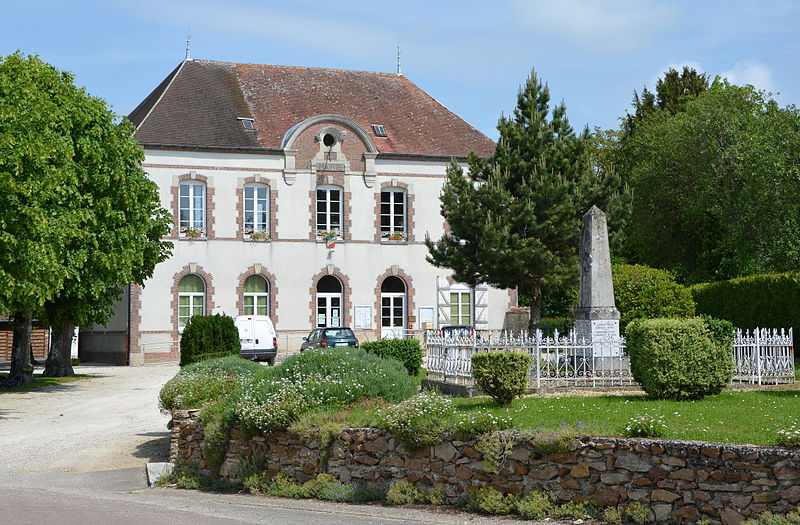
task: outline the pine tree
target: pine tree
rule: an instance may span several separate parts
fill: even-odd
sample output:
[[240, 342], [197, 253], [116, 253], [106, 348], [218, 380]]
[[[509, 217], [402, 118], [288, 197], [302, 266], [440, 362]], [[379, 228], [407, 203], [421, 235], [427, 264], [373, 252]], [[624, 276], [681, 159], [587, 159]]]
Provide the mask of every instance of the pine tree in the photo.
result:
[[619, 198], [620, 182], [612, 172], [599, 174], [592, 169], [587, 150], [589, 139], [588, 129], [577, 135], [569, 124], [563, 102], [553, 108], [552, 117], [548, 119], [550, 97], [548, 89], [533, 72], [519, 93], [513, 117], [501, 117], [498, 124], [500, 139], [493, 157], [484, 160], [471, 153], [468, 159], [469, 172], [466, 176], [460, 166], [454, 163], [449, 167], [441, 199], [441, 211], [450, 228], [439, 241], [425, 240], [429, 250], [428, 261], [437, 266], [451, 268], [456, 279], [474, 286], [481, 282], [502, 288], [515, 288], [530, 298], [531, 315], [529, 329], [538, 328], [541, 318], [542, 288], [557, 289], [568, 285], [578, 274], [577, 253], [582, 214], [593, 204], [606, 207]]

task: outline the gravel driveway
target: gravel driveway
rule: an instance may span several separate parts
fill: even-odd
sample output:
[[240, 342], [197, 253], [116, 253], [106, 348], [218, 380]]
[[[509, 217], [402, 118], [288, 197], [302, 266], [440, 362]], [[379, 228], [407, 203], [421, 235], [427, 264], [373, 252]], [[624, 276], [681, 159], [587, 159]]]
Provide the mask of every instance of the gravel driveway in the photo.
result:
[[111, 366], [76, 366], [76, 373], [89, 375], [93, 378], [30, 392], [0, 392], [0, 449], [4, 457], [0, 467], [0, 474], [43, 472], [83, 472], [144, 466], [149, 461], [168, 461], [168, 432], [166, 425], [170, 416], [159, 412], [157, 396], [162, 385], [178, 372], [177, 363], [133, 367]]

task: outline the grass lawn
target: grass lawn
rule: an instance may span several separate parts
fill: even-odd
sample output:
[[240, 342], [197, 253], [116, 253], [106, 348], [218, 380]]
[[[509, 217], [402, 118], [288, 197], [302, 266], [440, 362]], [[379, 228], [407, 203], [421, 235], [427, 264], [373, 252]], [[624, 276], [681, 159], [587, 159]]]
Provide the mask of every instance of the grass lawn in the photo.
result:
[[[34, 374], [34, 381], [30, 383], [17, 387], [11, 388], [0, 388], [0, 394], [7, 392], [14, 392], [36, 390], [49, 386], [59, 385], [81, 380], [91, 379], [91, 376], [78, 374], [70, 377], [44, 377], [40, 374]], [[8, 373], [0, 373], [0, 378], [4, 378], [8, 376]]]
[[515, 427], [537, 427], [558, 428], [564, 424], [589, 426], [590, 430], [587, 434], [621, 436], [630, 417], [641, 415], [662, 416], [668, 428], [664, 439], [693, 440], [747, 444], [775, 445], [777, 441], [776, 431], [800, 422], [800, 390], [726, 392], [697, 401], [657, 401], [638, 396], [564, 397], [532, 397], [515, 400], [511, 408], [501, 409], [488, 398], [456, 399], [456, 406], [459, 411], [467, 412], [480, 409], [511, 417]]

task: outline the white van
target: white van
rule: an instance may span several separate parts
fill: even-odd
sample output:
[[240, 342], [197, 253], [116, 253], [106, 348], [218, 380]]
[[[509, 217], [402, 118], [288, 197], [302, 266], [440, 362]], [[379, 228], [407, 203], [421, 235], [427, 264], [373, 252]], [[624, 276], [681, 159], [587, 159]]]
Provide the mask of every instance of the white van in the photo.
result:
[[277, 338], [275, 329], [271, 320], [268, 316], [262, 315], [242, 315], [234, 318], [234, 323], [239, 332], [241, 347], [240, 353], [241, 357], [247, 359], [255, 361], [265, 361], [270, 365], [274, 365], [275, 360], [277, 353]]

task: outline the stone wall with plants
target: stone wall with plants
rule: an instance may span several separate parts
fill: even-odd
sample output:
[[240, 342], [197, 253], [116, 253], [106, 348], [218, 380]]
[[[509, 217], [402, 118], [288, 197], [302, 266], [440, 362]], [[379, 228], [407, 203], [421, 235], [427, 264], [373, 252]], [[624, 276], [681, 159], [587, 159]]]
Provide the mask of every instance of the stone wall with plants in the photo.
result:
[[[650, 508], [650, 521], [674, 520], [693, 523], [705, 517], [727, 524], [736, 524], [767, 511], [786, 513], [800, 503], [800, 450], [785, 448], [660, 440], [589, 437], [571, 440], [566, 447], [559, 447], [519, 430], [494, 432], [477, 440], [462, 441], [450, 438], [437, 445], [412, 452], [391, 434], [377, 429], [345, 429], [329, 438], [305, 440], [285, 432], [248, 436], [235, 428], [230, 431], [226, 452], [218, 475], [228, 479], [236, 479], [238, 462], [243, 458], [263, 460], [263, 470], [273, 473], [281, 472], [302, 483], [325, 471], [344, 482], [353, 482], [385, 489], [393, 482], [406, 481], [428, 487], [441, 487], [451, 500], [464, 498], [469, 490], [489, 485], [505, 493], [522, 494], [535, 490], [553, 492], [560, 500], [589, 501], [601, 507], [639, 502]], [[203, 429], [197, 418], [198, 411], [174, 410], [172, 429], [172, 459], [178, 467], [194, 468], [205, 474], [215, 474], [203, 456]]]

